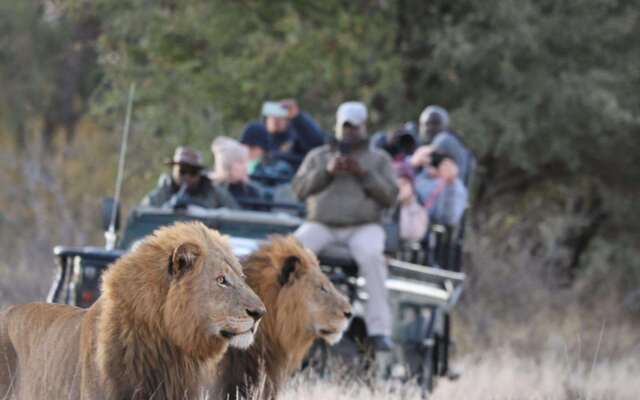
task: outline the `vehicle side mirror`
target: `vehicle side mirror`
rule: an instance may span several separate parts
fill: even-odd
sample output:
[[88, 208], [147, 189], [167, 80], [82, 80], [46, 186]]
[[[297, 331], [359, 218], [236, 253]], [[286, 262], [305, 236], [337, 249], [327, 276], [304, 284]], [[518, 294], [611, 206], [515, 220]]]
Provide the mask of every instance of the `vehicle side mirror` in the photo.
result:
[[106, 197], [102, 199], [101, 211], [102, 225], [103, 231], [108, 231], [110, 227], [112, 218], [115, 216], [114, 221], [114, 230], [118, 231], [120, 227], [120, 204], [110, 197]]

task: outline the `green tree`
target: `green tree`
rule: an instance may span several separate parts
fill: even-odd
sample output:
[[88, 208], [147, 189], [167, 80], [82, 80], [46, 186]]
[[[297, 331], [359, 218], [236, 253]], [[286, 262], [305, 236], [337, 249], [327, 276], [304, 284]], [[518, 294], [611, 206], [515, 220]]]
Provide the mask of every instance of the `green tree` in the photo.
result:
[[93, 13], [84, 9], [65, 8], [52, 2], [42, 2], [30, 1], [22, 2], [0, 1], [0, 80], [3, 90], [0, 100], [1, 123], [14, 137], [21, 148], [29, 134], [36, 131], [50, 149], [58, 131], [64, 130], [68, 142], [73, 139], [77, 123], [87, 110], [89, 98], [100, 79], [95, 49], [95, 42], [99, 33], [99, 22]]

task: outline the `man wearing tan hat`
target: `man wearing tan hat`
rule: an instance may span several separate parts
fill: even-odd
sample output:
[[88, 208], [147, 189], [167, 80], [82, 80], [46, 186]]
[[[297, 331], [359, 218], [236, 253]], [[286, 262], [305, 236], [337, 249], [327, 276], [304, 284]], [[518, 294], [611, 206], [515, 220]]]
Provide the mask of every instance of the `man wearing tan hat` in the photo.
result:
[[239, 208], [236, 202], [227, 190], [217, 186], [203, 173], [204, 167], [200, 153], [188, 147], [178, 147], [175, 151], [173, 158], [165, 163], [171, 167], [171, 174], [162, 174], [156, 187], [142, 200], [141, 205], [156, 207], [179, 209], [192, 205], [207, 208]]
[[320, 252], [329, 245], [336, 243], [346, 245], [358, 265], [360, 274], [366, 279], [365, 287], [369, 297], [366, 308], [365, 317], [371, 342], [376, 350], [385, 351], [391, 349], [391, 314], [386, 291], [386, 265], [384, 255], [385, 233], [381, 223], [383, 211], [395, 203], [398, 191], [390, 157], [383, 152], [369, 149], [366, 127], [367, 109], [362, 102], [345, 102], [338, 108], [335, 140], [330, 144], [314, 149], [307, 155], [292, 182], [292, 187], [297, 196], [306, 203], [308, 220], [294, 234], [305, 246], [316, 252]]

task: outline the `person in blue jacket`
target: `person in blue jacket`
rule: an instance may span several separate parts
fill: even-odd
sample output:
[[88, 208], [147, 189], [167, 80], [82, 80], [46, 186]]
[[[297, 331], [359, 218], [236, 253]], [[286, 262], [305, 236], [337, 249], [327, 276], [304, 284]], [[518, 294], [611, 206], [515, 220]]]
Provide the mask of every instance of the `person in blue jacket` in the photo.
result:
[[308, 113], [301, 111], [296, 101], [291, 99], [275, 102], [269, 101], [264, 103], [262, 109], [263, 124], [269, 133], [269, 155], [272, 159], [285, 161], [296, 171], [309, 151], [325, 143], [325, 134], [314, 120]]
[[453, 155], [438, 151], [434, 151], [427, 155], [421, 171], [415, 179], [415, 189], [422, 204], [427, 211], [431, 222], [452, 226], [457, 226], [460, 222], [468, 203], [468, 191], [460, 178], [459, 169], [456, 164]]
[[269, 143], [270, 135], [263, 124], [258, 122], [253, 122], [246, 125], [240, 137], [240, 142], [247, 148], [249, 160], [248, 163], [248, 172], [251, 179], [265, 186], [275, 186], [280, 184], [289, 182], [292, 178], [295, 172], [291, 165], [287, 162], [281, 159], [276, 159], [269, 154]]
[[465, 146], [460, 137], [451, 130], [449, 124], [449, 113], [443, 108], [436, 105], [430, 105], [423, 110], [419, 118], [419, 130], [420, 140], [423, 145], [430, 145], [434, 151], [449, 154], [458, 167], [461, 181], [465, 186], [469, 185], [474, 163], [474, 157], [472, 152]]

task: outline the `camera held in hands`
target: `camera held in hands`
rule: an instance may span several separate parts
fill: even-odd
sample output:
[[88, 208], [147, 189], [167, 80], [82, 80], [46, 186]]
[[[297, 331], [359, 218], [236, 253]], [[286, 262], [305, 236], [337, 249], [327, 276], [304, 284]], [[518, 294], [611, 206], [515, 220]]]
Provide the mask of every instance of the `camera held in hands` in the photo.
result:
[[438, 168], [442, 162], [446, 159], [451, 159], [451, 157], [446, 154], [438, 152], [435, 152], [430, 155], [430, 165], [435, 168]]
[[338, 151], [340, 155], [345, 156], [350, 155], [352, 151], [352, 144], [347, 142], [341, 141], [338, 144]]
[[418, 144], [413, 133], [411, 131], [409, 126], [408, 128], [406, 124], [388, 135], [388, 141], [386, 147], [387, 152], [393, 157], [400, 155], [407, 156], [413, 154]]

